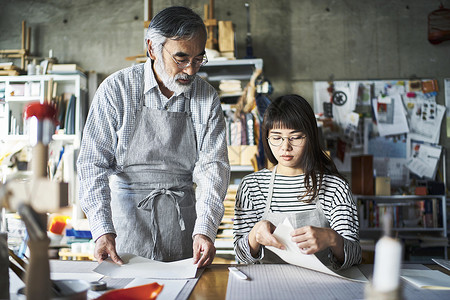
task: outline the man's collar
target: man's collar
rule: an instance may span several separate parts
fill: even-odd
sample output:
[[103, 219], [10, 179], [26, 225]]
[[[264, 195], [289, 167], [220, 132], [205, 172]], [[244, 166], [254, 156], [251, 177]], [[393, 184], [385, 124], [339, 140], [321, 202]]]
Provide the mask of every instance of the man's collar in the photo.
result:
[[147, 58], [147, 60], [144, 65], [144, 89], [144, 93], [146, 93], [153, 88], [157, 87], [158, 85], [155, 75], [152, 68], [152, 60], [149, 58]]

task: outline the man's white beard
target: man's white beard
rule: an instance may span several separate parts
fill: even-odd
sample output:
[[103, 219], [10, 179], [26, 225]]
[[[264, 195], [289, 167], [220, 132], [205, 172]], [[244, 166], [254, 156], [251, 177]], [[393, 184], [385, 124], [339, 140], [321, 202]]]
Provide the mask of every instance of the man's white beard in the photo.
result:
[[[190, 91], [195, 75], [190, 75], [182, 73], [177, 74], [173, 77], [169, 76], [165, 70], [164, 62], [163, 62], [162, 55], [157, 58], [154, 64], [155, 70], [165, 87], [176, 94], [186, 93], [186, 94]], [[178, 79], [188, 80], [191, 81], [187, 84], [180, 84], [177, 80]]]

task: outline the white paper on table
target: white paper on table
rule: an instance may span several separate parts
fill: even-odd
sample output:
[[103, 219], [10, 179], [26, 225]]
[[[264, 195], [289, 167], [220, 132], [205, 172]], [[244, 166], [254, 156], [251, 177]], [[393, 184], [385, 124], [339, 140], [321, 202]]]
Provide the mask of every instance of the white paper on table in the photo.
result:
[[193, 258], [186, 259], [172, 262], [162, 262], [156, 261], [142, 257], [127, 253], [122, 253], [118, 255], [124, 260], [124, 265], [119, 265], [112, 262], [109, 258], [97, 266], [93, 271], [114, 278], [149, 278], [172, 279], [180, 279], [195, 278], [197, 270], [197, 265], [193, 263]]
[[401, 269], [401, 277], [414, 285], [419, 288], [429, 289], [444, 290], [450, 290], [450, 276], [443, 273], [437, 270], [423, 270], [405, 269]]
[[159, 284], [164, 286], [161, 292], [156, 299], [161, 300], [171, 300], [176, 298], [186, 284], [188, 280], [167, 280], [143, 278], [136, 278], [127, 285], [126, 284], [125, 288], [129, 288], [149, 284], [155, 282]]
[[104, 275], [96, 273], [57, 273], [51, 272], [50, 277], [53, 280], [82, 280], [90, 282], [100, 280]]
[[317, 271], [331, 275], [336, 276], [355, 281], [364, 282], [368, 282], [367, 278], [362, 273], [358, 268], [354, 266], [348, 269], [340, 271], [334, 271], [326, 266], [314, 255], [308, 255], [301, 252], [294, 242], [292, 242], [290, 234], [294, 229], [287, 217], [283, 222], [277, 226], [273, 234], [279, 242], [285, 245], [286, 249], [282, 250], [271, 246], [265, 246], [270, 250], [276, 254], [282, 259], [288, 263]]

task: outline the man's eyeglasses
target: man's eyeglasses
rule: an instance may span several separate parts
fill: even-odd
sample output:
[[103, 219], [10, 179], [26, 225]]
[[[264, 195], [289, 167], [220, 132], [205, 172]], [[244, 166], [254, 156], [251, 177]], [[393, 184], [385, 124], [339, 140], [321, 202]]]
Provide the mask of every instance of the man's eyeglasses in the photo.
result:
[[190, 67], [188, 66], [192, 66], [194, 68], [200, 68], [200, 67], [205, 65], [208, 61], [206, 54], [205, 54], [200, 58], [195, 58], [191, 60], [193, 61], [186, 59], [187, 60], [182, 60], [180, 61], [175, 58], [164, 46], [161, 47], [170, 55], [173, 60], [177, 65], [179, 69], [184, 69]]
[[285, 139], [287, 139], [290, 145], [293, 146], [301, 146], [306, 138], [306, 136], [298, 135], [286, 137], [282, 137], [281, 135], [272, 135], [267, 138], [269, 142], [272, 146], [281, 146], [283, 143]]

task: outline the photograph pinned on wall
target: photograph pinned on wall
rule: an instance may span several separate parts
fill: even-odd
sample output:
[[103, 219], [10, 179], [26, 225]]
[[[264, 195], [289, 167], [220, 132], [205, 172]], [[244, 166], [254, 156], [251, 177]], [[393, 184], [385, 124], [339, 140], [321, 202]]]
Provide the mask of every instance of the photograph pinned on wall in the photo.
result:
[[377, 105], [377, 109], [376, 113], [377, 117], [377, 122], [380, 123], [393, 124], [394, 118], [394, 103], [392, 103], [396, 100], [394, 99], [389, 96], [385, 96], [379, 95], [378, 98]]
[[358, 88], [359, 82], [353, 81], [335, 81], [331, 83], [326, 81], [316, 81], [314, 84], [314, 103], [315, 113], [332, 116], [334, 120], [339, 126], [344, 127], [347, 121], [347, 115], [351, 113], [355, 110], [358, 96]]
[[[393, 114], [391, 123], [387, 123], [388, 119], [387, 113], [382, 112], [380, 116], [378, 113], [378, 107], [379, 99], [374, 99], [372, 103], [373, 109], [375, 115], [375, 119], [377, 122], [379, 134], [380, 136], [395, 135], [401, 134], [409, 132], [409, 129], [400, 94], [395, 94], [388, 97], [391, 98], [391, 104], [393, 108], [391, 113]], [[382, 100], [382, 105], [385, 101]]]
[[360, 82], [358, 85], [357, 100], [357, 104], [360, 105], [366, 106], [370, 106], [372, 94], [372, 84], [371, 84], [368, 82]]
[[437, 167], [441, 155], [442, 147], [438, 145], [433, 145], [417, 141], [411, 141], [411, 154], [406, 164], [406, 166], [409, 170], [415, 174], [420, 177], [425, 177], [430, 179], [434, 179], [436, 175]]
[[362, 120], [358, 113], [352, 112], [346, 116], [344, 125], [343, 130], [345, 139], [351, 144], [350, 146], [354, 149], [363, 149], [364, 145], [363, 128]]
[[415, 93], [415, 97], [405, 97], [404, 99], [406, 108], [407, 108], [410, 127], [410, 131], [411, 139], [424, 141], [430, 143], [435, 144], [439, 143], [440, 131], [435, 129], [440, 127], [442, 120], [446, 111], [446, 107], [442, 105], [437, 104], [434, 97], [427, 98], [421, 93]]

